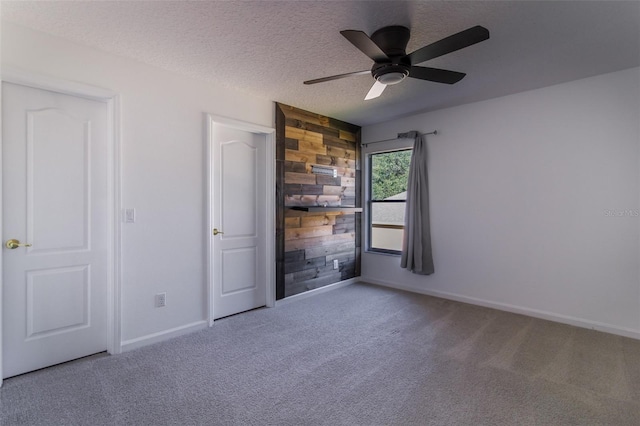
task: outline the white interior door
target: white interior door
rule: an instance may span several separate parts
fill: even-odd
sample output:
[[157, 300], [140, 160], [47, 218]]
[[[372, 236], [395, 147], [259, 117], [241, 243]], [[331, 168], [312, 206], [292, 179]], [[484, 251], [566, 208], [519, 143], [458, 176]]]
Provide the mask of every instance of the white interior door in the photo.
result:
[[211, 167], [213, 174], [211, 223], [219, 233], [212, 237], [213, 319], [216, 319], [266, 305], [267, 272], [266, 227], [266, 179], [265, 175], [266, 157], [266, 142], [264, 134], [255, 133], [215, 123], [212, 129], [212, 163]]
[[[3, 264], [3, 376], [8, 377], [106, 350], [107, 346], [107, 222], [108, 218], [107, 179], [108, 120], [106, 103], [3, 82], [2, 114]], [[11, 238], [32, 246], [8, 247]]]

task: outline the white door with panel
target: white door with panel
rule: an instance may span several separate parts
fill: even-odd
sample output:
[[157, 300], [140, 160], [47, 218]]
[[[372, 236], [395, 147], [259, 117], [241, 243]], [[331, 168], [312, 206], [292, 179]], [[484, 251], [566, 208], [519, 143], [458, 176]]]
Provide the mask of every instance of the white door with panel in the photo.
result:
[[107, 337], [108, 191], [107, 185], [108, 119], [107, 105], [101, 102], [4, 82], [2, 100], [3, 266], [3, 376], [8, 377], [107, 350]]
[[266, 157], [266, 142], [264, 134], [254, 133], [219, 124], [212, 124], [212, 196], [211, 224], [213, 224], [212, 243], [213, 317], [216, 319], [266, 305], [267, 280], [266, 271], [266, 203], [267, 189], [265, 173]]

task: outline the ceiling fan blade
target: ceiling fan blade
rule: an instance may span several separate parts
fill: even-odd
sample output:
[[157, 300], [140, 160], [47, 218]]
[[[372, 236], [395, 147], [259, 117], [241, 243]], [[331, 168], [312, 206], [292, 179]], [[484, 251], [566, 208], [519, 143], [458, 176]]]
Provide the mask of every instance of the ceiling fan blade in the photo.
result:
[[455, 51], [472, 45], [488, 39], [489, 37], [489, 31], [485, 28], [481, 26], [475, 26], [450, 36], [433, 43], [417, 50], [408, 55], [411, 64], [415, 65], [426, 61]]
[[442, 83], [451, 84], [457, 83], [467, 74], [458, 72], [434, 68], [411, 66], [409, 73], [409, 77]]
[[373, 99], [378, 97], [382, 94], [386, 87], [386, 85], [381, 83], [377, 81], [375, 81], [375, 82], [364, 99], [367, 100]]
[[319, 83], [329, 81], [340, 79], [352, 76], [368, 74], [372, 73], [371, 72], [370, 70], [365, 70], [363, 71], [359, 71], [337, 75], [321, 78], [306, 81], [302, 82], [307, 85]]
[[376, 62], [382, 62], [389, 61], [389, 58], [380, 47], [367, 36], [364, 32], [356, 30], [342, 30], [340, 33], [357, 48], [370, 58]]

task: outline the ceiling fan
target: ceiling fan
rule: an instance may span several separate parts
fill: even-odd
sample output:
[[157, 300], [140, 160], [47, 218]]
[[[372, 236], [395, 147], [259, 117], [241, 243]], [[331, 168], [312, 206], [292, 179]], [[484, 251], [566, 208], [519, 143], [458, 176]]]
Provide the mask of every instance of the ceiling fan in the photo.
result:
[[376, 98], [381, 95], [387, 85], [393, 85], [399, 83], [408, 77], [448, 84], [453, 84], [461, 80], [467, 74], [448, 70], [417, 66], [421, 63], [489, 39], [489, 31], [481, 26], [475, 26], [423, 47], [407, 55], [405, 50], [410, 37], [410, 30], [403, 26], [387, 26], [376, 31], [369, 37], [364, 32], [356, 30], [346, 30], [339, 32], [357, 48], [374, 61], [373, 67], [369, 70], [358, 71], [305, 81], [304, 84], [314, 84], [358, 75], [371, 74], [376, 81], [366, 96], [365, 100]]

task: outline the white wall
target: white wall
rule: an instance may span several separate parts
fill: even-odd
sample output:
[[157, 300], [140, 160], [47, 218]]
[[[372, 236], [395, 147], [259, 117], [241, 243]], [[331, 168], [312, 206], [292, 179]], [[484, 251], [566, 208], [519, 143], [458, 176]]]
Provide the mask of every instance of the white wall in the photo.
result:
[[[2, 21], [2, 67], [8, 66], [57, 78], [98, 86], [121, 94], [122, 206], [136, 208], [136, 224], [122, 224], [122, 339], [128, 344], [152, 335], [206, 320], [204, 241], [209, 232], [205, 227], [204, 112], [273, 127], [274, 107], [272, 102], [167, 72], [130, 60], [78, 45]], [[167, 307], [154, 309], [154, 295], [159, 292], [167, 292]]]
[[[496, 99], [413, 116], [363, 128], [363, 143], [393, 138], [400, 132], [415, 130], [426, 132], [437, 130], [439, 134], [428, 138], [432, 238], [435, 267], [433, 276], [414, 275], [399, 267], [399, 258], [371, 253], [362, 254], [362, 275], [365, 280], [610, 331], [640, 338], [639, 217], [640, 68], [635, 68]], [[403, 145], [398, 142], [370, 146], [369, 151]]]

